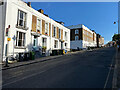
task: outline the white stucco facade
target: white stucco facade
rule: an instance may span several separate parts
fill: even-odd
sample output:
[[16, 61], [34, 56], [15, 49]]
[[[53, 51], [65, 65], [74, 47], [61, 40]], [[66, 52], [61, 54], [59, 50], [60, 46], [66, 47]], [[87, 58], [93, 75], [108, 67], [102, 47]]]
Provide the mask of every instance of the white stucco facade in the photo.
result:
[[[43, 43], [42, 40], [44, 37], [46, 40], [46, 46], [47, 44], [46, 53], [48, 55], [50, 55], [51, 50], [57, 49], [65, 49], [69, 51], [70, 49], [70, 30], [62, 25], [56, 22], [52, 19], [44, 15], [30, 7], [25, 3], [24, 2], [20, 0], [16, 0], [16, 2], [9, 2], [10, 1], [8, 0], [7, 0], [8, 2], [6, 4], [4, 2], [5, 12], [1, 14], [5, 16], [7, 16], [3, 19], [2, 23], [6, 22], [5, 23], [3, 27], [4, 27], [4, 31], [6, 34], [6, 27], [7, 29], [10, 25], [9, 32], [8, 36], [4, 35], [5, 39], [4, 40], [4, 50], [3, 55], [4, 59], [6, 57], [6, 53], [8, 53], [8, 55], [13, 55], [13, 51], [16, 54], [22, 52], [27, 52], [31, 50], [32, 50], [34, 42], [34, 35], [31, 33], [34, 33], [30, 30], [32, 30], [32, 15], [38, 16], [36, 17], [42, 20], [45, 20], [45, 22], [50, 23], [51, 23], [51, 29], [50, 33], [51, 35], [43, 35], [41, 30], [41, 34], [38, 35], [37, 39], [38, 41], [36, 46], [39, 48], [40, 46], [41, 48]], [[28, 29], [26, 30], [21, 29], [16, 27], [17, 23], [18, 15], [18, 10], [20, 10], [26, 13], [27, 14], [26, 23], [27, 21], [26, 25]], [[61, 48], [61, 44], [60, 39], [52, 37], [52, 29], [52, 25], [56, 26], [63, 30], [63, 47]], [[16, 39], [15, 42], [12, 38], [17, 36], [16, 33], [19, 32], [25, 33], [25, 46], [21, 47], [16, 46]], [[56, 48], [54, 48], [54, 44], [55, 40], [58, 41], [58, 47]], [[7, 38], [10, 37], [11, 39], [11, 41], [7, 42]], [[64, 33], [65, 35], [65, 31], [67, 34], [67, 38], [66, 40]], [[8, 44], [7, 48], [8, 47], [6, 52], [6, 44], [7, 46]], [[0, 25], [1, 27], [1, 22]], [[66, 44], [67, 46], [64, 45]], [[0, 7], [1, 9], [1, 5]]]

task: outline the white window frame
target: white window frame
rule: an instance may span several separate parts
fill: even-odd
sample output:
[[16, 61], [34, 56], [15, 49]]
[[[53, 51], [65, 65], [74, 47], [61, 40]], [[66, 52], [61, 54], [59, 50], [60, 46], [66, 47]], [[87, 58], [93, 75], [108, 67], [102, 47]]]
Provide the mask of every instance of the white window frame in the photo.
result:
[[[19, 10], [18, 11], [18, 17], [17, 22], [17, 26], [20, 26], [25, 28], [27, 24], [27, 13], [23, 12], [25, 11]], [[20, 20], [24, 21], [23, 22], [23, 25], [20, 25]], [[20, 17], [21, 13], [23, 13], [23, 18]]]
[[69, 33], [65, 32], [65, 39], [67, 42], [67, 38], [68, 34]]
[[[57, 40], [54, 40], [54, 48], [58, 48], [58, 42]], [[57, 43], [55, 43], [56, 41]]]
[[65, 43], [65, 47], [67, 50], [68, 43]]
[[[16, 34], [16, 46], [19, 47], [25, 47], [26, 39], [26, 33], [17, 31]], [[22, 40], [21, 38], [22, 42], [21, 41], [22, 45], [21, 46], [17, 45], [19, 44], [19, 40], [21, 40], [19, 38], [21, 32], [22, 34]]]
[[75, 30], [75, 34], [79, 34], [79, 30]]
[[[48, 47], [47, 46], [47, 38], [43, 38], [42, 39], [42, 46]], [[44, 44], [43, 42], [43, 39], [45, 39], [46, 40]]]
[[58, 36], [56, 35], [57, 33], [56, 29], [57, 30], [56, 26], [54, 26], [54, 28], [53, 32], [54, 30], [53, 35], [54, 37]]
[[75, 41], [79, 40], [79, 36], [75, 36]]
[[[41, 34], [42, 32], [42, 20], [38, 18], [37, 21], [37, 32], [39, 30]], [[38, 22], [39, 20], [39, 24]]]
[[[46, 33], [49, 34], [49, 23], [47, 22], [45, 22], [45, 35]], [[46, 25], [47, 23], [47, 27]]]
[[59, 37], [61, 40], [61, 29], [59, 29]]

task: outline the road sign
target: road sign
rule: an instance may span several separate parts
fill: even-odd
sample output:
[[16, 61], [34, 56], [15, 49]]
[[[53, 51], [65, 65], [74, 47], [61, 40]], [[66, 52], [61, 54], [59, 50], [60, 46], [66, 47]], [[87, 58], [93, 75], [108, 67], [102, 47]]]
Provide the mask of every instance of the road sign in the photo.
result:
[[11, 38], [9, 37], [8, 36], [7, 41], [11, 41]]
[[15, 41], [16, 39], [15, 34], [12, 39]]

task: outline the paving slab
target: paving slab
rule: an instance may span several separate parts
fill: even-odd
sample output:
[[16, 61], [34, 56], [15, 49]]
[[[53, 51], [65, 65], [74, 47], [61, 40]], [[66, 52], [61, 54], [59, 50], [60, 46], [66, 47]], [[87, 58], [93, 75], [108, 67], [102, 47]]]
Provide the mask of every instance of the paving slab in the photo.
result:
[[13, 63], [12, 64], [8, 64], [9, 67], [5, 67], [4, 63], [2, 66], [2, 70], [10, 69], [13, 68], [21, 66], [28, 65], [40, 62], [44, 62], [45, 61], [54, 59], [64, 56], [74, 54], [81, 52], [87, 51], [85, 50], [81, 51], [71, 52], [64, 55], [51, 56], [43, 57], [38, 59], [25, 61]]

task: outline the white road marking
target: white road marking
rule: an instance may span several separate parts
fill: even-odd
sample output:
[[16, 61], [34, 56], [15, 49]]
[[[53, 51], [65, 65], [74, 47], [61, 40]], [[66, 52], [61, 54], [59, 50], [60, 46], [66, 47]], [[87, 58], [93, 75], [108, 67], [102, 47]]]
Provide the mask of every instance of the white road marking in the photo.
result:
[[106, 88], [109, 78], [112, 68], [114, 59], [115, 59], [115, 54], [112, 59], [112, 60], [109, 71], [104, 85], [104, 88]]

